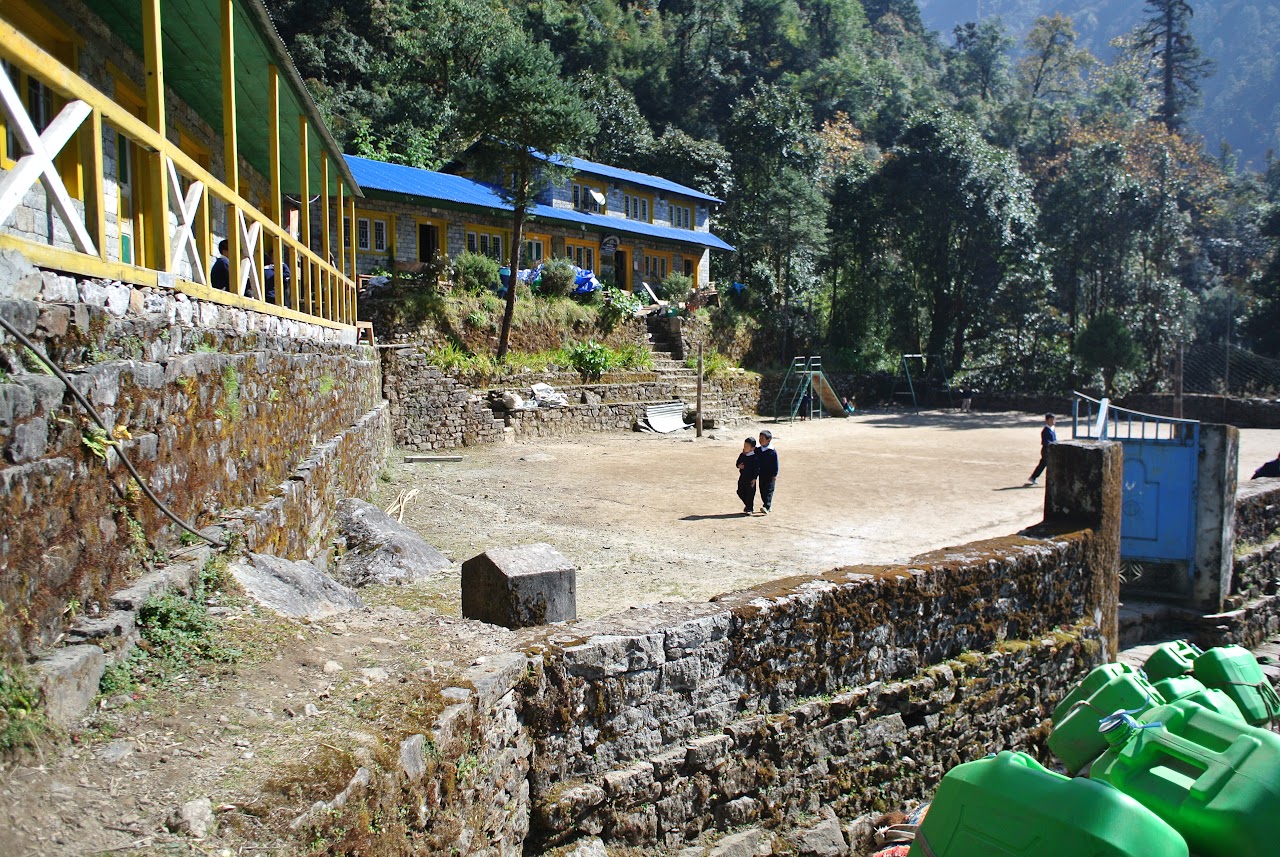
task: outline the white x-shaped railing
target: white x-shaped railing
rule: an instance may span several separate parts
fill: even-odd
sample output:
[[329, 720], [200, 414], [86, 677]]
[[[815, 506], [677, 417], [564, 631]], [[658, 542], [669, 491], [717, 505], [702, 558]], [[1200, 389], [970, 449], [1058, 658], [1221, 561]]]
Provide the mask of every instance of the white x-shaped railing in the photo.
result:
[[39, 178], [79, 251], [96, 256], [97, 251], [82, 215], [77, 210], [53, 161], [93, 111], [89, 104], [79, 100], [69, 101], [42, 133], [38, 133], [8, 74], [0, 73], [0, 107], [4, 112], [10, 134], [15, 134], [22, 148], [27, 152], [12, 169], [0, 176], [0, 224], [8, 219], [33, 183]]

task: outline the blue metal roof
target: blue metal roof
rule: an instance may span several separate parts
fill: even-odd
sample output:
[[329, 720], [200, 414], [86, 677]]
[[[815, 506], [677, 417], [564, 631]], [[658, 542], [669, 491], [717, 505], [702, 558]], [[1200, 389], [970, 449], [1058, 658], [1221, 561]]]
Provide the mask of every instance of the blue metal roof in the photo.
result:
[[[389, 192], [455, 204], [483, 207], [503, 211], [512, 211], [512, 206], [502, 198], [495, 186], [464, 177], [347, 155], [346, 159], [353, 175], [362, 189]], [[595, 231], [638, 235], [732, 252], [733, 247], [709, 232], [682, 229], [612, 216], [587, 213], [538, 204], [527, 209], [532, 221], [553, 222], [589, 228]]]
[[553, 164], [568, 166], [576, 171], [650, 188], [671, 192], [714, 203], [722, 203], [722, 200], [687, 186], [659, 177], [587, 160], [579, 157], [551, 156], [546, 159]]

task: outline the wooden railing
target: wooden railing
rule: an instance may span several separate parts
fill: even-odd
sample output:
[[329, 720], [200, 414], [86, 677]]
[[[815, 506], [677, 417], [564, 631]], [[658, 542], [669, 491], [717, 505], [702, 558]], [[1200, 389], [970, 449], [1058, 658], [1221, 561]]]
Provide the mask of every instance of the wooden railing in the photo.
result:
[[[211, 173], [161, 133], [103, 94], [4, 20], [0, 18], [0, 56], [50, 88], [65, 104], [43, 131], [38, 132], [8, 75], [0, 72], [0, 101], [9, 134], [16, 137], [24, 154], [10, 170], [0, 172], [0, 248], [15, 248], [42, 267], [147, 286], [168, 286], [195, 297], [331, 327], [348, 327], [356, 321], [356, 282], [335, 262], [321, 256]], [[132, 202], [137, 221], [148, 225], [147, 258], [142, 264], [121, 260], [119, 240], [109, 247], [107, 232], [107, 185], [114, 180], [104, 169], [104, 128], [111, 128], [138, 146], [150, 172], [149, 191]], [[14, 212], [36, 180], [43, 184], [46, 196], [71, 239], [59, 245], [14, 234], [10, 224]], [[215, 200], [225, 206], [225, 232], [232, 247], [227, 290], [212, 288], [210, 272], [217, 254], [212, 227]], [[83, 202], [74, 199], [62, 180], [56, 160], [76, 140], [72, 156], [78, 158], [83, 178]], [[285, 260], [287, 276], [275, 277], [272, 301], [267, 301], [267, 250], [275, 260]], [[354, 220], [354, 198], [343, 199], [342, 183], [338, 181], [337, 210]], [[320, 181], [327, 187], [328, 160], [323, 155]], [[310, 216], [304, 193], [303, 219]], [[115, 194], [116, 216], [120, 210], [120, 195]], [[328, 221], [328, 204], [321, 212]]]

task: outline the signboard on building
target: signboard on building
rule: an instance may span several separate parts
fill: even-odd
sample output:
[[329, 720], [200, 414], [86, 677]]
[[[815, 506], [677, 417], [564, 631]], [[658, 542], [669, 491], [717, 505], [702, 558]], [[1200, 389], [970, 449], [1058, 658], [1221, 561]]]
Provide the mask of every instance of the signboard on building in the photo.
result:
[[601, 252], [606, 255], [613, 254], [619, 243], [619, 238], [615, 235], [608, 235], [603, 238], [601, 242]]

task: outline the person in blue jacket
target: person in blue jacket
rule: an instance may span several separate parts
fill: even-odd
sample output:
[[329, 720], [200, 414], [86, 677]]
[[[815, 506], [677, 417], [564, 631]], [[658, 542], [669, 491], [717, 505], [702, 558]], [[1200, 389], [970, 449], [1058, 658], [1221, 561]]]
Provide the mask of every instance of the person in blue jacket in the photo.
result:
[[779, 469], [777, 452], [771, 446], [772, 436], [770, 430], [762, 430], [759, 434], [759, 444], [756, 449], [755, 455], [759, 460], [759, 471], [757, 479], [761, 502], [761, 514], [768, 515], [771, 510], [775, 484]]
[[755, 438], [749, 437], [744, 440], [743, 450], [737, 457], [736, 466], [739, 472], [737, 494], [744, 505], [743, 514], [748, 515], [753, 514], [757, 480], [759, 468], [759, 461], [755, 454], [757, 442]]
[[1054, 428], [1055, 422], [1055, 415], [1048, 412], [1045, 416], [1045, 424], [1041, 432], [1041, 455], [1038, 463], [1029, 480], [1027, 485], [1038, 485], [1038, 479], [1047, 467], [1047, 456], [1049, 446], [1057, 442], [1056, 432]]

